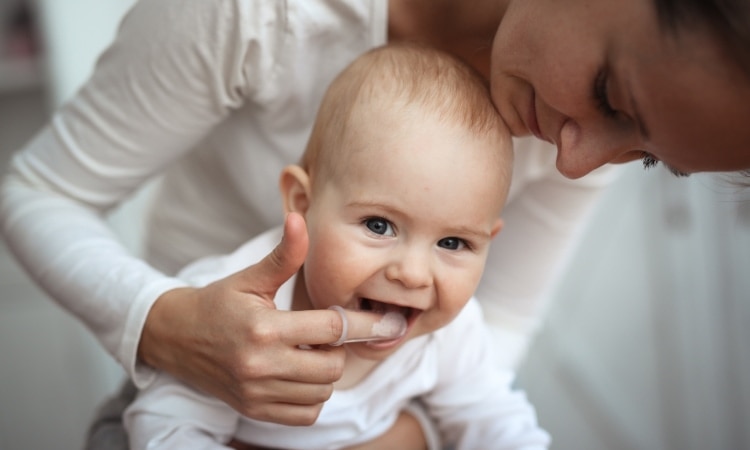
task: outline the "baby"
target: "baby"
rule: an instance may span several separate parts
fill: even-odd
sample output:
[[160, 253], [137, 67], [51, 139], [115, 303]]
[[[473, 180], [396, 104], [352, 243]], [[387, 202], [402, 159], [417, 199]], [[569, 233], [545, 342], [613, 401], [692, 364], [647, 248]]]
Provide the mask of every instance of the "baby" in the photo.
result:
[[[511, 391], [512, 374], [495, 369], [494, 349], [473, 293], [481, 277], [491, 239], [501, 230], [500, 214], [509, 188], [512, 165], [511, 137], [493, 106], [484, 82], [472, 69], [448, 55], [423, 47], [402, 45], [380, 47], [357, 59], [335, 79], [326, 93], [300, 165], [286, 167], [280, 177], [280, 188], [288, 221], [304, 217], [309, 239], [309, 250], [302, 269], [279, 290], [274, 301], [278, 309], [297, 310], [336, 308], [347, 325], [355, 326], [361, 317], [376, 315], [372, 341], [343, 343], [347, 354], [343, 375], [313, 426], [293, 427], [247, 419], [221, 402], [192, 389], [163, 373], [124, 413], [132, 448], [223, 448], [230, 439], [263, 448], [307, 449], [340, 448], [366, 443], [386, 432], [412, 400], [419, 400], [438, 429], [442, 443], [431, 441], [431, 446], [448, 445], [457, 448], [548, 448], [549, 436], [537, 426], [534, 410], [521, 393]], [[279, 227], [250, 240], [231, 255], [202, 260], [184, 269], [179, 275], [195, 286], [203, 286], [255, 263], [272, 250], [283, 235]]]

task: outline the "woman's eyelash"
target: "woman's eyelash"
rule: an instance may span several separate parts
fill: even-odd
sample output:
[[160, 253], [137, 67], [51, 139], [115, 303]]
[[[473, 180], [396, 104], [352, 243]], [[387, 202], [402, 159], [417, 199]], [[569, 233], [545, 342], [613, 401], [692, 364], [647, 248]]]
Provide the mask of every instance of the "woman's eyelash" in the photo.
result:
[[[641, 156], [643, 167], [646, 171], [647, 170], [658, 165], [659, 161], [656, 157], [646, 152], [642, 152]], [[669, 165], [665, 164], [665, 166], [674, 176], [679, 177], [688, 177], [691, 173], [681, 171]]]
[[646, 152], [642, 152], [641, 158], [642, 160], [643, 167], [646, 171], [647, 170], [654, 167], [658, 164], [659, 161], [652, 155]]
[[607, 87], [608, 75], [606, 69], [601, 69], [597, 74], [595, 79], [593, 96], [598, 108], [606, 117], [611, 118], [617, 116], [618, 111], [614, 109], [609, 102], [607, 91]]

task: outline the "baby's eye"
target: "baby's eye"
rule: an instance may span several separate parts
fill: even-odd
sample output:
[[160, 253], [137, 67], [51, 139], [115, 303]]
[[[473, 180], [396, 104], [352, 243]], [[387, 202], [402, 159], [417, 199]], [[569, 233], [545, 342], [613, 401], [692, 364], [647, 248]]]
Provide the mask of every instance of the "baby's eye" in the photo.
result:
[[390, 222], [384, 218], [376, 217], [365, 219], [364, 223], [369, 230], [379, 235], [390, 236], [394, 236], [395, 234], [392, 226]]
[[456, 237], [445, 237], [447, 238], [440, 239], [437, 244], [439, 247], [451, 250], [458, 250], [463, 248], [468, 247], [464, 240]]

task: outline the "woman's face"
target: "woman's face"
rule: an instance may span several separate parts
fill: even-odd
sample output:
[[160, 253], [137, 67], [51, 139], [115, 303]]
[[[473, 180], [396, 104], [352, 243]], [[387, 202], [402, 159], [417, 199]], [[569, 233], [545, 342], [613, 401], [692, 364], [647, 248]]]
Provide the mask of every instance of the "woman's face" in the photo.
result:
[[511, 2], [493, 43], [491, 74], [492, 97], [515, 136], [533, 134], [558, 146], [557, 167], [566, 177], [577, 178], [606, 163], [643, 159], [645, 166], [659, 160], [677, 174], [706, 171], [730, 171], [750, 169], [750, 77], [730, 63], [716, 40], [696, 26], [686, 27], [677, 35], [659, 26], [653, 0], [526, 0]]

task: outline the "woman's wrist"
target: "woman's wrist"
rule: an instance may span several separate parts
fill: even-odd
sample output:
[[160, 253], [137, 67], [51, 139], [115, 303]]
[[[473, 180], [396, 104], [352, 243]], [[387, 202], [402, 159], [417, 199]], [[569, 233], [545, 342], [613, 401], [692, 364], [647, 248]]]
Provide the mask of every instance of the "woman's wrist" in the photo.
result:
[[156, 369], [169, 371], [170, 367], [174, 367], [178, 353], [174, 351], [180, 344], [175, 331], [186, 329], [185, 319], [191, 310], [191, 302], [195, 288], [183, 287], [170, 290], [162, 294], [153, 304], [146, 318], [139, 343], [137, 353], [138, 361]]

